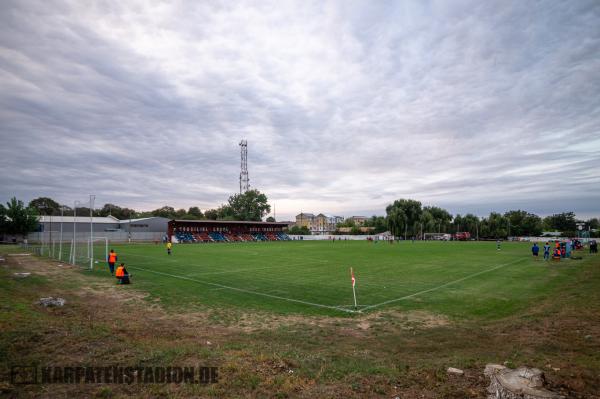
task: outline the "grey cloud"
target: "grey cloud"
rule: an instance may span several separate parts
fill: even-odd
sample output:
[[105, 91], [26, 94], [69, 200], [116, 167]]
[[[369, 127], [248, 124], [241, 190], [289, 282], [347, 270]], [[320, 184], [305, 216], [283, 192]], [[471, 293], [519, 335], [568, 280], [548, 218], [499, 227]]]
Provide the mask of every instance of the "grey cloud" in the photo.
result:
[[158, 3], [102, 2], [97, 4], [4, 2], [0, 7], [0, 168], [11, 171], [0, 176], [0, 201], [15, 195], [27, 200], [46, 194], [66, 203], [94, 192], [100, 201], [147, 209], [168, 203], [178, 207], [216, 207], [238, 188], [238, 140], [249, 139], [250, 182], [277, 202], [278, 216], [290, 217], [301, 209], [334, 213], [382, 213], [386, 204], [403, 195], [466, 213], [517, 206], [542, 213], [569, 209], [588, 214], [599, 213], [600, 101], [600, 6], [596, 1], [483, 3], [468, 1], [416, 2], [251, 3], [162, 5]]

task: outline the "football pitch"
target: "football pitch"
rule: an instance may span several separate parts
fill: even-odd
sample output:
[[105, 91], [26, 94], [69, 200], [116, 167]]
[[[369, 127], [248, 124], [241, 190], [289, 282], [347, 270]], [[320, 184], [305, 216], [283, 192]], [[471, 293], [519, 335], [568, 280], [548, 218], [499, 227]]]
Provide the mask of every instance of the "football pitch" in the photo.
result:
[[[455, 318], [476, 319], [492, 319], [507, 316], [554, 293], [574, 276], [573, 270], [586, 261], [568, 260], [556, 262], [531, 259], [529, 243], [502, 243], [501, 251], [496, 251], [496, 242], [428, 242], [372, 243], [364, 241], [292, 241], [225, 244], [174, 244], [173, 255], [167, 255], [164, 245], [148, 244], [112, 245], [132, 275], [133, 287], [148, 292], [150, 300], [158, 300], [166, 306], [188, 308], [234, 307], [247, 311], [266, 311], [284, 314], [300, 314], [348, 316], [386, 310], [423, 310]], [[106, 263], [100, 260], [93, 271], [95, 275], [110, 277]], [[352, 266], [355, 274], [358, 307], [354, 307], [350, 270]]]

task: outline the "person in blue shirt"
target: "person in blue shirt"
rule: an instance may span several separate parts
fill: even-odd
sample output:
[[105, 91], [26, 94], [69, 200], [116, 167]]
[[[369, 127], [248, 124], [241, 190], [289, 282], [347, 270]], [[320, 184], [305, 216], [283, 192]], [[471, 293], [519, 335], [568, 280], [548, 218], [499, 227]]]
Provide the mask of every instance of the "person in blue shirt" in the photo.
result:
[[534, 243], [534, 244], [531, 250], [532, 250], [532, 255], [537, 259], [539, 252], [539, 248], [537, 244], [538, 243]]
[[545, 261], [549, 260], [550, 254], [550, 246], [548, 242], [546, 242], [544, 246], [544, 259]]

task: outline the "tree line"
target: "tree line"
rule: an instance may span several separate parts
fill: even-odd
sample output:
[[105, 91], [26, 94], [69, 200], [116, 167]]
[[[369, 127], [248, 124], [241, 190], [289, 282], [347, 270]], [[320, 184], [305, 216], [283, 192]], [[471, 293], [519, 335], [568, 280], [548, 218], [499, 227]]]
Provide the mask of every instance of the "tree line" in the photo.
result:
[[[376, 234], [388, 230], [396, 236], [420, 237], [425, 233], [446, 233], [469, 232], [472, 237], [487, 238], [504, 238], [510, 236], [541, 236], [543, 231], [555, 231], [564, 236], [577, 236], [578, 224], [582, 224], [584, 230], [598, 230], [600, 226], [599, 219], [578, 220], [573, 212], [558, 213], [544, 218], [523, 210], [511, 210], [504, 213], [492, 212], [486, 217], [481, 218], [471, 213], [453, 215], [446, 210], [435, 206], [422, 206], [421, 202], [410, 199], [399, 199], [386, 206], [386, 216], [373, 216], [365, 221], [363, 227], [372, 227], [372, 233]], [[187, 209], [176, 209], [167, 205], [151, 211], [139, 211], [109, 203], [92, 211], [94, 216], [113, 216], [120, 220], [156, 216], [174, 219], [242, 220], [259, 221], [270, 212], [267, 196], [257, 190], [250, 190], [245, 193], [231, 195], [226, 203], [214, 209], [208, 209], [203, 212], [199, 207], [194, 206]], [[26, 234], [36, 229], [38, 215], [59, 215], [72, 216], [76, 210], [77, 215], [86, 216], [90, 214], [89, 208], [79, 207], [75, 210], [47, 197], [39, 197], [29, 202], [27, 206], [21, 201], [13, 198], [4, 205], [0, 203], [0, 234]], [[338, 227], [351, 227], [351, 234], [361, 234], [360, 229], [352, 219], [347, 219]], [[295, 226], [290, 230], [290, 234], [311, 234], [306, 227]], [[597, 237], [600, 232], [592, 232], [592, 236]], [[271, 216], [266, 221], [276, 221]]]
[[[226, 203], [215, 209], [208, 209], [203, 212], [196, 205], [187, 209], [176, 209], [170, 206], [166, 206], [150, 211], [139, 211], [109, 203], [105, 204], [100, 208], [91, 210], [93, 216], [105, 217], [110, 215], [120, 220], [149, 217], [163, 217], [171, 219], [197, 220], [201, 219], [220, 220], [236, 220], [259, 221], [271, 211], [267, 196], [257, 190], [250, 190], [244, 193], [231, 195]], [[13, 197], [6, 205], [0, 204], [0, 237], [6, 235], [25, 235], [35, 230], [38, 225], [38, 219], [39, 215], [50, 216], [70, 216], [77, 215], [86, 216], [90, 215], [90, 208], [83, 206], [72, 207], [63, 205], [49, 197], [40, 197], [33, 200], [26, 206], [24, 202]], [[266, 221], [276, 221], [271, 216]]]
[[535, 214], [522, 210], [511, 210], [504, 213], [492, 212], [486, 217], [481, 218], [470, 213], [452, 216], [449, 212], [441, 208], [433, 206], [423, 206], [419, 201], [408, 199], [399, 199], [386, 207], [386, 217], [390, 232], [396, 236], [419, 237], [424, 233], [446, 233], [469, 232], [472, 237], [487, 238], [505, 238], [509, 236], [541, 236], [544, 231], [554, 231], [559, 232], [564, 236], [577, 237], [578, 222], [582, 224], [584, 230], [598, 229], [600, 225], [598, 218], [593, 218], [586, 220], [577, 220], [574, 212], [563, 212], [542, 218]]
[[[241, 220], [260, 221], [271, 209], [266, 195], [256, 190], [250, 190], [244, 193], [231, 195], [226, 203], [215, 209], [208, 209], [203, 212], [198, 206], [190, 206], [187, 210], [182, 208], [178, 209], [167, 205], [150, 211], [139, 211], [109, 203], [104, 204], [101, 208], [93, 209], [92, 214], [96, 216], [105, 217], [110, 215], [120, 220], [149, 217], [162, 217], [172, 219], [197, 220], [201, 219], [218, 220]], [[59, 215], [72, 216], [75, 214], [85, 216], [90, 215], [90, 208], [83, 206], [75, 208], [63, 205], [48, 197], [40, 197], [30, 201], [28, 208], [35, 209], [39, 215]]]

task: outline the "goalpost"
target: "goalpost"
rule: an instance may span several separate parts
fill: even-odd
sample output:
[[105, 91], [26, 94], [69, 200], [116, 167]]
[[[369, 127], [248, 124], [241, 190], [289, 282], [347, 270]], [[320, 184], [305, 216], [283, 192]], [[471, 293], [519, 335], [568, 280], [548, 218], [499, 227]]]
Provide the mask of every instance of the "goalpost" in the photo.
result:
[[[75, 265], [79, 264], [83, 266], [88, 265], [90, 270], [93, 270], [93, 265], [101, 259], [102, 261], [106, 261], [108, 257], [109, 245], [108, 237], [92, 237], [94, 238], [89, 238], [85, 241], [77, 242], [71, 239], [70, 256], [69, 255], [70, 263]], [[102, 258], [96, 259], [96, 256], [105, 256]]]
[[424, 233], [423, 235], [423, 239], [426, 240], [449, 240], [450, 236], [449, 234], [445, 233]]
[[[102, 260], [107, 262], [108, 258], [109, 246], [109, 241], [107, 237], [94, 237], [89, 239], [90, 257], [90, 270], [93, 270], [93, 264], [98, 262], [98, 260], [94, 259], [94, 245], [98, 245], [99, 252], [96, 252], [97, 256], [104, 252], [104, 256]], [[97, 242], [100, 244], [95, 244]]]
[[89, 209], [89, 238], [86, 246], [87, 250], [87, 254], [86, 257], [89, 261], [90, 270], [93, 269], [94, 255], [94, 248], [92, 244], [94, 240], [93, 229], [93, 215], [95, 195], [89, 195], [89, 201], [74, 201], [74, 205], [73, 209], [74, 213], [73, 222], [73, 238], [71, 242], [71, 251], [70, 262], [75, 265], [77, 261], [78, 254], [80, 254], [81, 250], [77, 245], [77, 231], [76, 227], [77, 217], [77, 207], [80, 206], [87, 205]]

